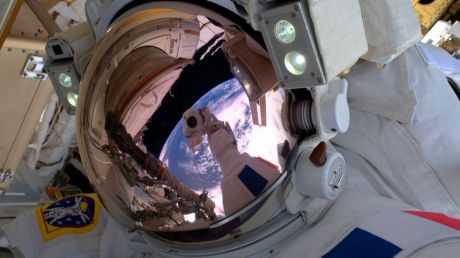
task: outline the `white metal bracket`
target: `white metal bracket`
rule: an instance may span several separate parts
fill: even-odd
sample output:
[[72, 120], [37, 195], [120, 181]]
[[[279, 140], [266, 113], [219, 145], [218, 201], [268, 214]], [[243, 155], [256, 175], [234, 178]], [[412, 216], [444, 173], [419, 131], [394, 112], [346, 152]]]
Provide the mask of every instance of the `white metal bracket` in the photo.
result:
[[48, 79], [48, 75], [44, 70], [45, 63], [45, 59], [44, 57], [29, 55], [24, 66], [21, 76], [24, 78], [29, 79], [45, 80]]

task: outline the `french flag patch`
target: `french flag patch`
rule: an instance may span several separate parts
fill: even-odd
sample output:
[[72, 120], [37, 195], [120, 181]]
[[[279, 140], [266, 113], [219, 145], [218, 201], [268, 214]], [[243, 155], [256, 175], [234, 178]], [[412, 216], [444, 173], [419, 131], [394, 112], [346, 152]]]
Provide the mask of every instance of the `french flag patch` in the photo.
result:
[[329, 252], [322, 257], [327, 258], [364, 257], [386, 258], [389, 257], [393, 257], [397, 254], [403, 249], [375, 235], [360, 228], [355, 228], [351, 233]]
[[405, 211], [406, 213], [426, 219], [440, 224], [444, 225], [453, 229], [460, 230], [460, 220], [446, 216], [446, 215], [438, 213], [427, 212], [415, 211]]
[[364, 258], [371, 257], [384, 258], [393, 257], [402, 252], [408, 251], [429, 245], [429, 244], [454, 235], [460, 235], [460, 220], [442, 214], [436, 213], [416, 211], [400, 211], [396, 212], [388, 212], [380, 213], [363, 222], [352, 230], [337, 244], [326, 253], [323, 257], [328, 258], [360, 257]]

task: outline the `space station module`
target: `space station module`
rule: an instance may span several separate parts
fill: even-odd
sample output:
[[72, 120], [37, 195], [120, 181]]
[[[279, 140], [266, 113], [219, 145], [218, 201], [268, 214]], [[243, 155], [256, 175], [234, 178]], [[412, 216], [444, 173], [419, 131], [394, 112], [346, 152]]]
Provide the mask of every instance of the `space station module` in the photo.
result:
[[275, 165], [259, 157], [252, 157], [247, 153], [241, 153], [238, 149], [237, 141], [229, 124], [219, 120], [209, 111], [207, 107], [203, 107], [197, 110], [192, 108], [185, 112], [183, 118], [183, 131], [188, 140], [190, 148], [195, 149], [198, 145], [202, 143], [203, 138], [206, 134], [211, 151], [214, 158], [218, 163], [222, 171], [223, 177], [221, 184], [223, 199], [223, 203], [225, 214], [232, 214], [248, 204], [271, 186], [278, 177], [280, 173]]

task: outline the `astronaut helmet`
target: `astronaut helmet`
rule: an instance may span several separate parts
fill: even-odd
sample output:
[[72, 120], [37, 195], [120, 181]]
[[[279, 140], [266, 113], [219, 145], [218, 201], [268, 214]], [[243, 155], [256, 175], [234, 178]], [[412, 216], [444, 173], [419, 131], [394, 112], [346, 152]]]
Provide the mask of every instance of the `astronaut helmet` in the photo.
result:
[[[114, 1], [101, 4], [95, 0], [89, 0], [86, 5], [87, 16], [96, 44], [87, 67], [83, 55], [74, 59], [82, 75], [77, 112], [77, 137], [82, 159], [89, 178], [112, 217], [125, 227], [145, 233], [156, 247], [168, 249], [168, 243], [182, 243], [191, 256], [193, 252], [186, 243], [195, 243], [199, 246], [229, 243], [243, 236], [251, 238], [263, 226], [277, 218], [287, 221], [311, 208], [315, 211], [306, 215], [312, 224], [339, 194], [345, 177], [345, 160], [327, 141], [348, 127], [349, 117], [343, 120], [347, 83], [338, 77], [369, 51], [359, 0], [325, 0], [251, 4], [216, 1]], [[227, 210], [224, 206], [227, 200], [233, 200], [223, 193], [244, 195], [245, 200]], [[325, 173], [312, 177], [303, 172], [317, 169]], [[207, 124], [200, 110], [213, 117], [213, 123]], [[306, 185], [312, 189], [298, 190]]]
[[[81, 147], [81, 155], [90, 180], [101, 197], [106, 208], [119, 223], [133, 230], [138, 229], [163, 239], [186, 242], [216, 241], [232, 234], [253, 216], [286, 176], [284, 166], [288, 153], [282, 157], [279, 150], [285, 145], [289, 148], [295, 145], [295, 138], [282, 127], [281, 114], [284, 92], [279, 87], [261, 36], [237, 14], [211, 3], [202, 4], [171, 1], [150, 3], [136, 6], [118, 16], [98, 40], [90, 62], [83, 75], [77, 112], [78, 126], [78, 141]], [[226, 208], [222, 204], [237, 199], [239, 191], [227, 191], [225, 198], [221, 192], [230, 184], [238, 184], [237, 189], [243, 189], [247, 203]], [[237, 50], [244, 48], [245, 57], [261, 64], [258, 71], [249, 70]], [[248, 97], [247, 92], [258, 92], [254, 100]], [[270, 177], [264, 177], [264, 171], [270, 171]], [[97, 36], [98, 27], [94, 26], [93, 31]], [[261, 86], [251, 91], [252, 85]], [[233, 192], [237, 197], [228, 197]]]

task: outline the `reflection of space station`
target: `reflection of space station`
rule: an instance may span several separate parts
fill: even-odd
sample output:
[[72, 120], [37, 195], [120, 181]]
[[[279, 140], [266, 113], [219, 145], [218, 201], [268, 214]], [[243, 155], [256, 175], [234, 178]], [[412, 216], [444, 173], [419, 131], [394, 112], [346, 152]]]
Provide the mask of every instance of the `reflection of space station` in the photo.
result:
[[256, 158], [252, 157], [246, 153], [240, 153], [238, 150], [237, 142], [229, 124], [218, 120], [205, 106], [199, 110], [191, 109], [185, 112], [183, 126], [184, 133], [188, 139], [190, 148], [194, 149], [201, 144], [205, 135], [207, 135], [210, 148], [213, 156], [220, 165], [223, 175], [223, 179], [221, 184], [223, 199], [223, 203], [225, 214], [232, 214], [242, 208], [253, 200], [270, 187], [280, 174], [278, 168], [262, 158]]

